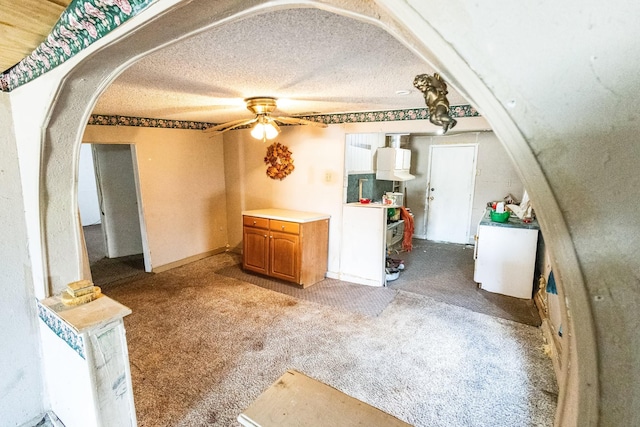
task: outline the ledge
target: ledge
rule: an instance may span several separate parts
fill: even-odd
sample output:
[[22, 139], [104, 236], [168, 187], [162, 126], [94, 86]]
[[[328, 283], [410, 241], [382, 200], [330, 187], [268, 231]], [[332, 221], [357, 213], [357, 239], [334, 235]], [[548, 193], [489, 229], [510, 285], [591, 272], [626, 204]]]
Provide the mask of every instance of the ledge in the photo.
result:
[[57, 296], [50, 297], [38, 302], [38, 304], [59, 318], [71, 327], [77, 333], [83, 333], [100, 327], [113, 321], [124, 317], [132, 312], [129, 308], [106, 296], [103, 295], [98, 298], [90, 302], [76, 306], [66, 306], [61, 302], [61, 298]]

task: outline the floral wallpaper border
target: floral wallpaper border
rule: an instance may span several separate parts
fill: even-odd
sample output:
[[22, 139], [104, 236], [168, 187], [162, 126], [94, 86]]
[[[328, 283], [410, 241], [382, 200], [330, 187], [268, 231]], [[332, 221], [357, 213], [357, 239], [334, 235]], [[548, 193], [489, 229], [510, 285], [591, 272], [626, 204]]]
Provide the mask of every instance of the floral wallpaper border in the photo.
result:
[[213, 123], [190, 121], [150, 118], [137, 117], [131, 116], [109, 115], [91, 115], [88, 121], [87, 125], [120, 126], [145, 127], [179, 129], [185, 129], [202, 130], [215, 125]]
[[40, 302], [36, 300], [38, 314], [39, 318], [60, 338], [65, 342], [84, 359], [86, 359], [85, 354], [84, 341], [82, 337], [74, 331], [72, 327], [65, 322], [58, 316], [46, 307]]
[[[415, 120], [427, 120], [429, 116], [427, 108], [419, 108], [417, 109], [410, 109], [368, 112], [346, 113], [319, 115], [297, 116], [308, 120], [330, 124], [377, 122]], [[91, 125], [147, 127], [175, 129], [182, 129], [203, 130], [217, 124], [213, 123], [190, 121], [111, 115], [91, 115], [87, 124]], [[470, 105], [450, 106], [450, 115], [455, 118], [472, 117], [480, 116], [476, 109]]]
[[11, 68], [0, 74], [0, 90], [8, 92], [34, 79], [56, 67], [113, 30], [151, 4], [154, 0], [73, 0], [61, 15], [48, 37], [28, 56]]
[[[382, 111], [365, 112], [343, 113], [321, 115], [299, 116], [302, 118], [327, 124], [350, 123], [375, 122], [412, 120], [427, 120], [429, 117], [428, 108], [416, 108], [414, 109], [406, 109]], [[453, 118], [472, 117], [481, 116], [476, 109], [470, 105], [461, 105], [457, 106], [450, 106], [449, 113]]]

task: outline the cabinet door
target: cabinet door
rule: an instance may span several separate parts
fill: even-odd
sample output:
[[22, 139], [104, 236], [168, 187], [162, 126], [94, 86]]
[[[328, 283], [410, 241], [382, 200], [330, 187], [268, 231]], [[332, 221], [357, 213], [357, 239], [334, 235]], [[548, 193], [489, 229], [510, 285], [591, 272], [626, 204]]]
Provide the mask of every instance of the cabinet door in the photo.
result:
[[297, 235], [273, 231], [270, 232], [270, 274], [271, 276], [298, 283], [300, 275], [299, 268], [299, 236]]
[[268, 230], [261, 229], [250, 227], [244, 227], [243, 232], [243, 268], [260, 273], [268, 274], [269, 270], [268, 266], [269, 260], [269, 245]]

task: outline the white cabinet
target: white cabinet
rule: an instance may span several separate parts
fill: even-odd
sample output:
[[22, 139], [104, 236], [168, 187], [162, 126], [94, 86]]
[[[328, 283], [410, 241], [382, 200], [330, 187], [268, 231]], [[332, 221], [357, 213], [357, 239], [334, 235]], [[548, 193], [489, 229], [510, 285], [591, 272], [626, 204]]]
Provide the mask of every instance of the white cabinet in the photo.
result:
[[378, 148], [385, 145], [384, 133], [364, 133], [360, 134], [346, 134], [346, 154], [345, 165], [347, 174], [373, 173], [375, 169], [374, 166], [374, 156]]
[[371, 286], [386, 286], [386, 264], [387, 248], [402, 241], [404, 230], [404, 221], [399, 221], [387, 226], [388, 208], [398, 206], [392, 205], [384, 205], [377, 203], [364, 204], [356, 203], [351, 203], [343, 206], [343, 233], [341, 246], [340, 273], [339, 280]]
[[488, 210], [479, 224], [476, 239], [474, 281], [478, 283], [483, 290], [525, 299], [532, 299], [534, 275], [539, 229], [537, 222], [526, 224], [516, 218], [510, 218], [508, 223], [503, 224], [492, 222], [488, 217]]
[[377, 156], [376, 179], [382, 180], [401, 181], [406, 181], [416, 178], [410, 174], [411, 156], [411, 151], [407, 149], [388, 147], [384, 147], [377, 150]]

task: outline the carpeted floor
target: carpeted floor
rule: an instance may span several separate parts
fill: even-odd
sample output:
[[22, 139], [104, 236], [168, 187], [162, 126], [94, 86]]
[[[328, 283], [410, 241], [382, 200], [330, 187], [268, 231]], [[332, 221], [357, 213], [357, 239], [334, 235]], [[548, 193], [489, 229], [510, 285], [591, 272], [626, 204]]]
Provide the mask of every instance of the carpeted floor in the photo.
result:
[[379, 315], [371, 316], [290, 296], [214, 272], [237, 264], [237, 255], [221, 254], [165, 272], [103, 287], [104, 293], [132, 308], [133, 313], [125, 318], [138, 426], [234, 426], [239, 413], [288, 369], [295, 369], [416, 426], [552, 426], [558, 392], [551, 362], [542, 350], [542, 334], [538, 328], [478, 313], [421, 295], [400, 290]]
[[415, 241], [414, 252], [398, 254], [408, 267], [389, 288], [372, 288], [329, 279], [305, 289], [241, 271], [239, 255], [228, 252], [158, 274], [144, 274], [142, 256], [111, 260], [105, 257], [97, 226], [87, 241], [94, 279], [107, 295], [132, 308], [133, 314], [125, 318], [137, 416], [139, 426], [234, 426], [237, 415], [289, 368], [298, 370], [416, 426], [552, 426], [558, 392], [550, 360], [543, 354], [541, 331], [535, 325], [535, 316], [529, 316], [521, 301], [479, 290], [473, 282], [472, 248]]
[[[228, 266], [217, 273], [236, 278], [259, 286], [299, 298], [334, 306], [371, 315], [378, 315], [393, 298], [395, 291], [401, 290], [431, 297], [439, 301], [469, 309], [473, 311], [538, 327], [542, 323], [533, 300], [525, 300], [489, 292], [479, 289], [473, 279], [474, 260], [472, 247], [464, 245], [437, 243], [425, 240], [414, 239], [414, 249], [410, 252], [403, 252], [393, 257], [405, 261], [406, 268], [397, 280], [389, 283], [389, 288], [375, 288], [356, 286], [346, 282], [329, 279], [303, 290], [280, 281], [245, 272], [237, 265]], [[118, 258], [106, 258], [101, 225], [83, 226], [94, 284], [102, 287], [112, 282], [127, 281], [147, 275], [144, 271], [144, 260], [142, 254]], [[361, 300], [367, 301], [362, 305]]]
[[117, 282], [122, 280], [126, 281], [137, 277], [141, 277], [146, 275], [144, 268], [144, 259], [142, 254], [139, 254], [116, 258], [107, 258], [102, 231], [101, 224], [97, 224], [83, 227], [86, 246], [92, 275], [92, 279], [95, 285], [101, 287], [107, 284]]
[[401, 259], [405, 261], [405, 270], [401, 272], [398, 279], [387, 284], [392, 289], [401, 290], [431, 297], [438, 301], [466, 308], [473, 311], [534, 326], [541, 326], [541, 320], [533, 299], [527, 300], [489, 292], [478, 288], [473, 279], [474, 271], [473, 246], [456, 244], [438, 243], [426, 240], [413, 239], [413, 251], [396, 254], [391, 258]]
[[379, 315], [395, 297], [397, 291], [384, 287], [373, 287], [359, 285], [334, 279], [327, 278], [311, 286], [304, 289], [286, 282], [244, 271], [239, 263], [216, 271], [217, 274], [233, 278], [294, 297], [357, 313], [373, 316]]

